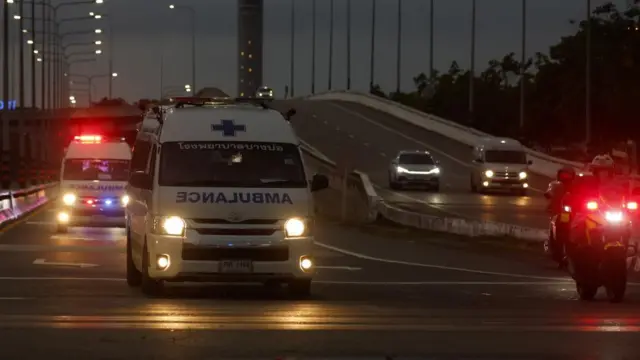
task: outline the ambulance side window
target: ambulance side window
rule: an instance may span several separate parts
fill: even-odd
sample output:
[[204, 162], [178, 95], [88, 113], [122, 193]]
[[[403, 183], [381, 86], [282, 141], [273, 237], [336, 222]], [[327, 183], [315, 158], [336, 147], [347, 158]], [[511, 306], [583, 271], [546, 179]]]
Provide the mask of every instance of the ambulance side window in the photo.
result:
[[149, 160], [151, 145], [149, 142], [142, 140], [137, 140], [134, 145], [133, 153], [131, 163], [131, 173], [138, 171], [146, 171]]
[[154, 144], [151, 150], [151, 156], [148, 171], [148, 173], [152, 181], [152, 184], [155, 179], [155, 170], [156, 162], [157, 150], [157, 146]]

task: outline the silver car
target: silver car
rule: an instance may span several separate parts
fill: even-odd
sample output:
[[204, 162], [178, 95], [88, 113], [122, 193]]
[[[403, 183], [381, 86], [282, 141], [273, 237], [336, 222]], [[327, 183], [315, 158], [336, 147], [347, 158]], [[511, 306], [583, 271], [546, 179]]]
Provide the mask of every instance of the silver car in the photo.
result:
[[389, 186], [393, 189], [401, 189], [405, 187], [414, 185], [427, 188], [434, 191], [439, 191], [440, 185], [440, 178], [441, 170], [438, 162], [433, 158], [429, 152], [417, 150], [407, 150], [399, 152], [391, 162], [389, 169]]
[[270, 88], [265, 86], [261, 86], [256, 92], [256, 96], [257, 98], [268, 99], [272, 100], [274, 96], [273, 95], [273, 89]]

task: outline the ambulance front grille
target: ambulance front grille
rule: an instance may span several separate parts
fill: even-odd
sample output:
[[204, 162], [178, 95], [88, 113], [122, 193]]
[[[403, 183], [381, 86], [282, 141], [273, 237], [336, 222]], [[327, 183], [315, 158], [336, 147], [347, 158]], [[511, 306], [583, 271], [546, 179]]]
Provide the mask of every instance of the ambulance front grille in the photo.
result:
[[285, 246], [257, 248], [238, 248], [216, 247], [209, 247], [197, 246], [185, 244], [182, 253], [182, 259], [188, 261], [209, 261], [232, 260], [236, 259], [240, 260], [263, 261], [285, 261], [289, 260], [289, 248]]
[[248, 219], [236, 222], [233, 222], [226, 219], [221, 219], [215, 218], [211, 219], [199, 218], [191, 219], [194, 223], [201, 224], [219, 225], [223, 224], [240, 225], [270, 225], [275, 224], [280, 220], [276, 219]]
[[200, 235], [216, 235], [239, 236], [270, 236], [278, 230], [274, 228], [194, 228]]

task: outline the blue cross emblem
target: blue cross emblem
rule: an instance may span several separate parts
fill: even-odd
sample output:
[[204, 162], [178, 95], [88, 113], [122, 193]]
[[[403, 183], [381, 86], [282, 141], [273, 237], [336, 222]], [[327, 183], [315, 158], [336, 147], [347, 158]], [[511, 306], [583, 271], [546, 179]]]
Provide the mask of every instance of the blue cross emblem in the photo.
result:
[[246, 132], [246, 125], [236, 125], [234, 120], [222, 120], [220, 124], [211, 124], [211, 131], [220, 131], [224, 137], [235, 137], [237, 132]]

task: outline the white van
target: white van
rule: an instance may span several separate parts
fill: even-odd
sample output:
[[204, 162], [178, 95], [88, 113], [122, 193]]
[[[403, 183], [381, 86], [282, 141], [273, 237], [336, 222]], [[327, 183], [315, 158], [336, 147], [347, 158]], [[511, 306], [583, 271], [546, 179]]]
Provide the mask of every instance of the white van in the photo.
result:
[[313, 254], [314, 228], [314, 210], [311, 192], [328, 187], [328, 177], [316, 174], [309, 183], [298, 139], [290, 125], [279, 112], [251, 103], [243, 103], [236, 99], [210, 101], [195, 98], [179, 100], [175, 107], [157, 108], [145, 117], [136, 140], [127, 192], [131, 199], [127, 209], [127, 281], [130, 286], [141, 286], [144, 294], [153, 295], [162, 292], [164, 283], [171, 281], [224, 282], [251, 282], [269, 284], [286, 283], [293, 294], [306, 296], [310, 291], [311, 281], [315, 271]]
[[129, 169], [132, 153], [130, 146], [121, 138], [110, 139], [97, 135], [83, 135], [75, 137], [66, 150], [62, 162], [60, 182], [61, 186], [61, 203], [57, 213], [57, 232], [66, 232], [69, 226], [101, 225], [120, 226], [125, 226], [125, 207], [128, 202], [128, 198], [125, 194], [125, 188], [129, 175]]
[[533, 164], [527, 157], [526, 148], [516, 140], [504, 138], [485, 138], [478, 145], [474, 147], [472, 156], [473, 164], [470, 177], [471, 189], [474, 192], [479, 192], [483, 193], [492, 190], [505, 190], [517, 193], [523, 195], [527, 195], [529, 171], [527, 166]]

